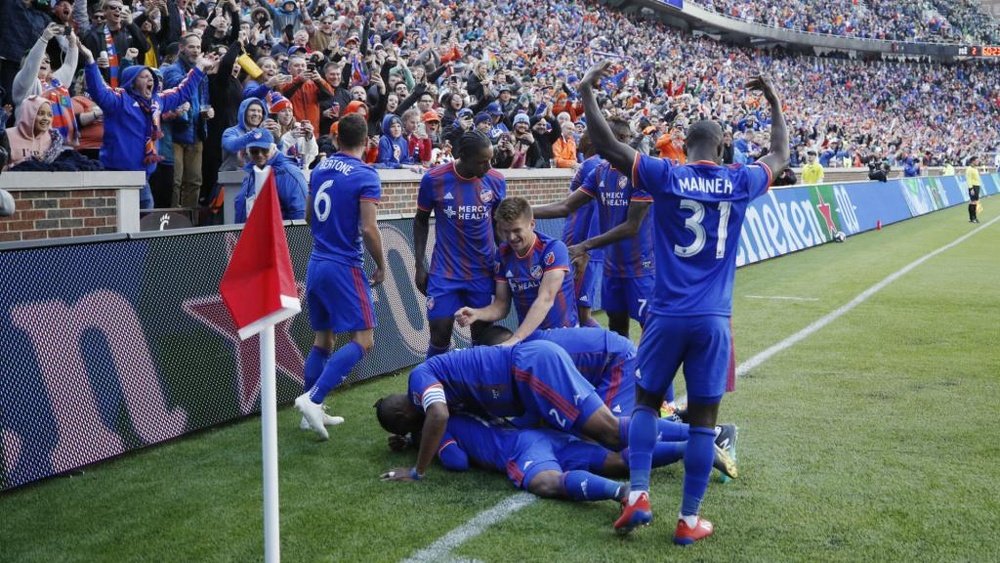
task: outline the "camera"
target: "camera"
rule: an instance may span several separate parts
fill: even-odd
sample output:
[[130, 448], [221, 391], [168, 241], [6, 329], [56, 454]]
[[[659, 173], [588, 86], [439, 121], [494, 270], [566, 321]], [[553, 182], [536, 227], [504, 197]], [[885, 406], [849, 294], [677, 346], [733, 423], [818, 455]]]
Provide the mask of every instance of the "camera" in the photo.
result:
[[63, 35], [68, 37], [69, 36], [70, 36], [73, 30], [72, 31], [72, 26], [69, 25], [65, 25], [63, 31]]
[[316, 72], [317, 68], [316, 62], [312, 61], [308, 61], [306, 67], [308, 72]]

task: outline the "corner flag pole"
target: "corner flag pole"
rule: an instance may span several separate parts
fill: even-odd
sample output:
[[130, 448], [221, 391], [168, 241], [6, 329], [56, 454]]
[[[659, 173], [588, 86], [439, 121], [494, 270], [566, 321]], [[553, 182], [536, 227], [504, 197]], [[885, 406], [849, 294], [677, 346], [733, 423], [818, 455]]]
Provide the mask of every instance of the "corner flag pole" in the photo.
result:
[[265, 555], [264, 559], [266, 563], [278, 563], [280, 559], [279, 508], [277, 425], [276, 380], [275, 341], [274, 325], [269, 325], [260, 334], [261, 388], [262, 448], [264, 507], [264, 539]]

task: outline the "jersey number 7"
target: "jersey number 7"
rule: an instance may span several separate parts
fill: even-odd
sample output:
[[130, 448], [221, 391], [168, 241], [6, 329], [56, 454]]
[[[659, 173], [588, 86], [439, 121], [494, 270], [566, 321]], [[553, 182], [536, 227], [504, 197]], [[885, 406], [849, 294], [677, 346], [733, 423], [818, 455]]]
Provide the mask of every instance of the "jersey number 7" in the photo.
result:
[[[687, 246], [674, 245], [674, 253], [683, 258], [691, 257], [702, 251], [706, 243], [707, 233], [702, 223], [705, 218], [705, 204], [695, 200], [686, 199], [681, 201], [679, 205], [681, 209], [691, 210], [692, 215], [685, 220], [685, 228], [693, 233], [695, 238], [693, 242]], [[719, 219], [718, 217], [717, 240], [715, 254], [716, 260], [724, 258], [726, 241], [728, 234], [728, 223], [732, 204], [728, 201], [720, 201], [718, 205]]]

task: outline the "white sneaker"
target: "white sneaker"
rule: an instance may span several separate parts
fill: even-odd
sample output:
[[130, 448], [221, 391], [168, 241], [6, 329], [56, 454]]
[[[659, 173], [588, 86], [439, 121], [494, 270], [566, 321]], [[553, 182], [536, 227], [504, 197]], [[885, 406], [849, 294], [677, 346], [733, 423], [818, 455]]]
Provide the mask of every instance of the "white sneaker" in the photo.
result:
[[[346, 420], [342, 417], [329, 415], [326, 411], [327, 407], [325, 404], [321, 405], [324, 412], [324, 426], [335, 426], [341, 424]], [[300, 430], [311, 430], [308, 420], [303, 416], [300, 422]]]
[[312, 402], [308, 393], [304, 393], [295, 399], [294, 403], [296, 408], [301, 412], [309, 427], [313, 430], [324, 440], [329, 440], [329, 435], [324, 424], [325, 413], [321, 405], [318, 405]]

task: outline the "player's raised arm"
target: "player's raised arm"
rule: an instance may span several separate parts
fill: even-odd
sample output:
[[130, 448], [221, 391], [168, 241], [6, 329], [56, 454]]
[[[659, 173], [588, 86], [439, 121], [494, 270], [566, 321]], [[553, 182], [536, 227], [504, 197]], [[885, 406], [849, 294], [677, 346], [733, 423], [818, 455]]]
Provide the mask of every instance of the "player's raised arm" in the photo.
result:
[[543, 205], [532, 207], [532, 214], [535, 219], [543, 219], [567, 217], [567, 216], [592, 200], [592, 196], [581, 190], [575, 190], [569, 194], [566, 198], [561, 201]]
[[777, 177], [788, 167], [790, 155], [788, 132], [781, 107], [781, 101], [774, 88], [769, 77], [763, 76], [755, 76], [746, 84], [748, 88], [761, 91], [771, 108], [771, 122], [770, 145], [768, 154], [759, 160], [770, 169], [772, 180]]
[[579, 85], [579, 91], [583, 102], [587, 123], [587, 129], [596, 151], [616, 168], [628, 174], [632, 169], [636, 153], [635, 149], [617, 140], [605, 118], [597, 102], [594, 87], [599, 87], [601, 79], [609, 74], [610, 62], [604, 61], [596, 65], [589, 70]]

